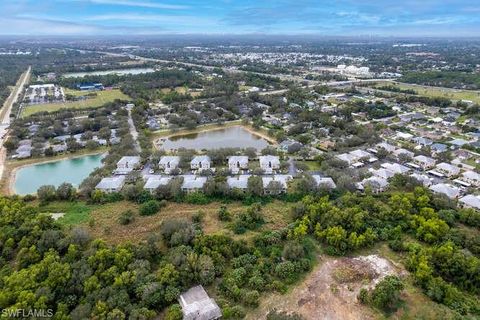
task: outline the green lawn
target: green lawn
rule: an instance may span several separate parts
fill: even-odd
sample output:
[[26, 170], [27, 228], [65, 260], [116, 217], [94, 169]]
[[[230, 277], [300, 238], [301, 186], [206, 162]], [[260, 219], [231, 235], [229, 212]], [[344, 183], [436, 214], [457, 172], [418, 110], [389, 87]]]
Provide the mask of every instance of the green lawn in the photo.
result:
[[403, 90], [408, 89], [412, 89], [416, 91], [418, 95], [430, 97], [441, 97], [450, 99], [455, 100], [468, 100], [472, 101], [476, 103], [480, 103], [480, 91], [454, 89], [441, 87], [436, 87], [417, 85], [402, 83], [380, 83], [376, 86], [393, 85], [398, 87]]
[[[46, 111], [51, 112], [57, 111], [61, 109], [67, 108], [72, 109], [78, 109], [94, 107], [99, 107], [105, 104], [105, 103], [114, 101], [115, 99], [130, 100], [128, 96], [124, 94], [118, 89], [114, 89], [108, 90], [94, 92], [98, 95], [92, 98], [89, 98], [85, 100], [71, 102], [59, 103], [53, 103], [34, 105], [30, 105], [24, 108], [22, 112], [23, 117], [31, 115], [35, 113]], [[82, 96], [88, 93], [85, 92], [74, 90], [65, 89], [65, 94], [69, 94], [77, 96]]]
[[40, 207], [40, 212], [51, 213], [66, 213], [62, 218], [58, 219], [58, 223], [65, 225], [74, 225], [86, 222], [89, 220], [91, 211], [97, 207], [80, 202], [53, 202]]

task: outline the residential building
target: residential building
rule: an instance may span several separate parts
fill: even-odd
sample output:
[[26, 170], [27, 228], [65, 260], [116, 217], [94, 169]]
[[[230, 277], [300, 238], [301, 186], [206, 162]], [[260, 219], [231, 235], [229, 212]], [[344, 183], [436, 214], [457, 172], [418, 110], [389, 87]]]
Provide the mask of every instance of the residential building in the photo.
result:
[[[272, 194], [279, 193], [277, 192], [283, 193], [287, 191], [288, 183], [292, 178], [292, 176], [290, 175], [274, 175], [270, 176], [262, 176], [262, 179], [264, 191], [265, 194]], [[279, 190], [272, 190], [274, 185], [276, 183], [279, 188]]]
[[459, 201], [463, 207], [477, 209], [475, 210], [480, 210], [480, 196], [476, 195], [470, 195], [472, 194], [468, 195], [467, 195], [459, 199]]
[[177, 169], [179, 165], [180, 161], [180, 157], [178, 156], [162, 156], [158, 164], [159, 168], [164, 171], [165, 174], [171, 174], [173, 170]]
[[460, 180], [464, 181], [474, 186], [479, 187], [480, 187], [480, 174], [476, 172], [472, 171], [466, 171], [464, 172], [463, 172], [461, 177]]
[[414, 157], [414, 153], [408, 150], [402, 148], [396, 149], [398, 150], [393, 151], [393, 155], [399, 160], [399, 159], [401, 155], [404, 155], [404, 157], [412, 158]]
[[211, 168], [211, 160], [209, 156], [205, 155], [200, 155], [202, 156], [195, 156], [191, 161], [191, 169], [193, 170], [197, 170], [201, 171], [206, 170]]
[[440, 193], [445, 195], [449, 198], [451, 199], [455, 199], [459, 197], [460, 195], [460, 189], [452, 185], [443, 183], [439, 183], [441, 184], [430, 185], [429, 189], [436, 193]]
[[260, 156], [259, 159], [260, 167], [266, 174], [270, 174], [274, 173], [275, 170], [279, 170], [280, 168], [280, 160], [278, 156], [267, 155], [265, 156]]
[[246, 190], [248, 186], [248, 180], [250, 177], [250, 175], [239, 175], [237, 176], [233, 176], [227, 177], [227, 184], [230, 189], [234, 189], [234, 188], [242, 190]]
[[168, 183], [172, 178], [171, 176], [170, 176], [150, 175], [152, 176], [149, 176], [144, 186], [144, 189], [152, 193], [159, 187], [163, 185], [167, 185]]
[[456, 176], [460, 173], [460, 169], [459, 168], [448, 163], [443, 162], [436, 165], [436, 169], [440, 172], [448, 177], [451, 177]]
[[410, 170], [409, 168], [403, 165], [396, 163], [383, 163], [381, 166], [381, 167], [390, 171], [394, 173], [395, 174], [404, 174], [409, 172]]
[[388, 182], [386, 179], [374, 176], [371, 177], [366, 179], [357, 184], [357, 188], [362, 191], [366, 189], [365, 188], [369, 187], [372, 191], [376, 193], [384, 191], [388, 186]]
[[219, 319], [223, 316], [221, 310], [217, 304], [214, 299], [210, 298], [207, 293], [202, 286], [197, 286], [191, 288], [187, 291], [181, 294], [178, 300], [182, 309], [183, 316], [183, 320], [210, 320]]
[[117, 163], [117, 167], [114, 173], [120, 175], [125, 175], [129, 173], [139, 166], [141, 160], [139, 156], [123, 156]]
[[125, 182], [125, 176], [121, 175], [120, 176], [106, 177], [101, 180], [97, 185], [95, 188], [104, 192], [109, 193], [116, 192], [120, 192]]
[[334, 189], [336, 188], [336, 184], [335, 183], [331, 177], [322, 177], [319, 175], [312, 175], [312, 178], [315, 180], [317, 187], [322, 188], [330, 189]]
[[236, 174], [240, 172], [240, 170], [248, 170], [248, 156], [230, 156], [228, 160], [228, 166], [230, 171], [234, 174]]
[[389, 170], [382, 168], [380, 169], [372, 169], [368, 170], [372, 173], [373, 176], [387, 180], [395, 175], [395, 173]]
[[416, 156], [413, 158], [413, 162], [417, 165], [420, 166], [423, 170], [427, 170], [432, 168], [435, 166], [436, 162], [434, 159], [423, 155], [418, 155], [420, 156]]
[[413, 173], [409, 175], [418, 181], [424, 185], [422, 186], [429, 187], [432, 183], [431, 178], [424, 174]]
[[375, 147], [375, 148], [378, 152], [379, 149], [384, 149], [389, 153], [393, 153], [396, 149], [396, 147], [392, 145], [385, 142], [381, 142], [383, 143], [378, 143]]
[[181, 188], [183, 191], [188, 193], [198, 191], [202, 189], [207, 180], [207, 177], [202, 176], [190, 175], [183, 175], [183, 182]]

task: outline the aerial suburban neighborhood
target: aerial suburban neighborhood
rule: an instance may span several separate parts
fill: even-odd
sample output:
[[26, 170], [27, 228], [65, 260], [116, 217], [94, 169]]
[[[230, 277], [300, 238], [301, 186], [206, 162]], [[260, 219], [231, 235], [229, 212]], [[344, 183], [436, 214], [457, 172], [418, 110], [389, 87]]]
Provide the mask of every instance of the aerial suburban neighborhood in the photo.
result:
[[155, 319], [180, 320], [245, 319], [287, 320], [348, 319], [478, 319], [480, 315], [480, 38], [479, 4], [467, 0], [394, 3], [390, 1], [193, 1], [25, 1], [0, 3], [5, 17], [0, 23], [0, 309], [0, 319]]

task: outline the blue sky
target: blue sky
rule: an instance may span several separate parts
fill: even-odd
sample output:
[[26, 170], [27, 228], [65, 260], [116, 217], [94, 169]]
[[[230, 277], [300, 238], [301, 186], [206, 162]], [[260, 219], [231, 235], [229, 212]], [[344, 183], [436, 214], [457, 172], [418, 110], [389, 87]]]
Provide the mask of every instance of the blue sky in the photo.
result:
[[140, 35], [163, 34], [246, 34], [258, 33], [273, 34], [313, 34], [335, 36], [355, 36], [359, 35], [388, 36], [480, 36], [480, 0], [342, 0], [336, 1], [316, 0], [256, 0], [211, 0], [207, 1], [179, 0], [175, 1], [169, 0], [1, 0], [0, 34], [37, 35]]

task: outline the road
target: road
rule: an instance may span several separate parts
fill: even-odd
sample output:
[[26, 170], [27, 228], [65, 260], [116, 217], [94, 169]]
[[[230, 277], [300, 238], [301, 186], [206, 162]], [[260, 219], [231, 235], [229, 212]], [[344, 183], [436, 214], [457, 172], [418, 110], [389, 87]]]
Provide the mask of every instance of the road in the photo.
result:
[[7, 152], [3, 145], [8, 136], [8, 128], [10, 124], [10, 117], [11, 111], [13, 104], [17, 102], [19, 98], [30, 78], [31, 72], [31, 65], [20, 77], [10, 95], [6, 100], [3, 106], [0, 111], [0, 180], [2, 179]]
[[130, 134], [131, 134], [134, 140], [136, 152], [141, 153], [142, 150], [140, 145], [138, 141], [138, 132], [135, 126], [131, 113], [131, 107], [127, 107], [128, 113], [128, 122], [130, 130]]

